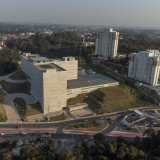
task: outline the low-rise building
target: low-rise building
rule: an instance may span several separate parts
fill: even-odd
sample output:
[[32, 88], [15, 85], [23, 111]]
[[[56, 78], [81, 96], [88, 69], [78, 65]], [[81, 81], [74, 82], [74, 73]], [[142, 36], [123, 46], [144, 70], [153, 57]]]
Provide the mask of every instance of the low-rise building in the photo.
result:
[[86, 102], [82, 103], [78, 103], [73, 105], [69, 105], [68, 108], [70, 112], [73, 111], [80, 110], [86, 108], [90, 107], [89, 106]]

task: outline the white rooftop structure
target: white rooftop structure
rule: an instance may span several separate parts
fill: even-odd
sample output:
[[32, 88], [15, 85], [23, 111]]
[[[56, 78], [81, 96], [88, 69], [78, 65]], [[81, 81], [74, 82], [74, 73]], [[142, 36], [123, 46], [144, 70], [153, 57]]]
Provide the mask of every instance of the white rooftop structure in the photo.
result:
[[140, 116], [143, 116], [143, 113], [137, 110], [134, 110], [135, 113]]

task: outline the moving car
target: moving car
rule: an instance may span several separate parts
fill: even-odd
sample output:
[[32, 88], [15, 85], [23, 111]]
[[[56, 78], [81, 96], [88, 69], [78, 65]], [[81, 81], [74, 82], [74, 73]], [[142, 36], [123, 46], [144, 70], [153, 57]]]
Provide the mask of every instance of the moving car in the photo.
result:
[[28, 133], [22, 132], [23, 135], [26, 135]]

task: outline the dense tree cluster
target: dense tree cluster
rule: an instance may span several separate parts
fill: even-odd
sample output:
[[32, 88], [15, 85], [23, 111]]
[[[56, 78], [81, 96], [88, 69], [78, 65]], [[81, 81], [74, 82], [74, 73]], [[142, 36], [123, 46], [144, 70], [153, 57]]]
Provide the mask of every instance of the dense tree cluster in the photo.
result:
[[119, 40], [118, 49], [118, 53], [123, 54], [128, 54], [141, 51], [146, 51], [146, 49], [156, 49], [160, 50], [160, 42], [158, 41], [150, 41], [142, 39], [134, 39], [128, 38], [124, 38]]
[[60, 32], [53, 34], [49, 35], [45, 35], [38, 32], [37, 32], [35, 36], [33, 35], [27, 40], [21, 39], [15, 40], [11, 40], [6, 43], [7, 47], [12, 48], [16, 47], [18, 49], [24, 52], [30, 52], [36, 54], [38, 53], [39, 54], [43, 56], [45, 56], [49, 58], [55, 58], [65, 56], [79, 56], [80, 54], [80, 49], [82, 54], [83, 55], [90, 54], [94, 53], [94, 47], [82, 47], [81, 49], [82, 38], [78, 37], [76, 32], [72, 31], [73, 32]]
[[18, 66], [18, 60], [19, 58], [18, 51], [15, 47], [13, 50], [11, 50], [6, 47], [7, 48], [4, 48], [0, 54], [0, 76], [2, 76], [12, 72], [16, 70]]

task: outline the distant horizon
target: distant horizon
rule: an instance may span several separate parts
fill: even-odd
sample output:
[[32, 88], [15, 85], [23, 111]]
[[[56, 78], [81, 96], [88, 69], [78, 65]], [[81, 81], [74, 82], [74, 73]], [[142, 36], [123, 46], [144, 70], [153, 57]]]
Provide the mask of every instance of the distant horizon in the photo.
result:
[[87, 25], [94, 26], [92, 25], [109, 26], [133, 27], [152, 28], [160, 28], [160, 24], [159, 20], [160, 10], [159, 8], [160, 4], [160, 0], [136, 0], [132, 1], [124, 0], [98, 0], [100, 1], [94, 0], [80, 0], [82, 1], [74, 0], [58, 0], [60, 1], [54, 0], [33, 0], [30, 2], [26, 0], [8, 0], [2, 2], [0, 6], [0, 21], [7, 22], [15, 22], [22, 23], [26, 22], [31, 23], [31, 22], [36, 23], [52, 24], [71, 25]]
[[80, 24], [62, 24], [58, 23], [60, 24], [52, 23], [47, 22], [49, 23], [47, 23], [43, 22], [45, 23], [41, 22], [25, 22], [11, 21], [0, 21], [0, 23], [9, 24], [13, 24], [18, 25], [16, 24], [25, 25], [64, 25], [73, 26], [71, 25], [76, 26], [95, 26], [110, 27], [115, 27], [119, 28], [117, 27], [122, 28], [159, 28], [160, 30], [160, 27], [148, 27], [144, 26], [146, 27], [142, 26], [117, 26], [105, 25], [97, 24], [99, 25], [94, 24], [96, 25], [92, 24], [94, 25], [90, 24], [91, 25], [84, 24], [80, 25], [82, 24], [78, 25]]

